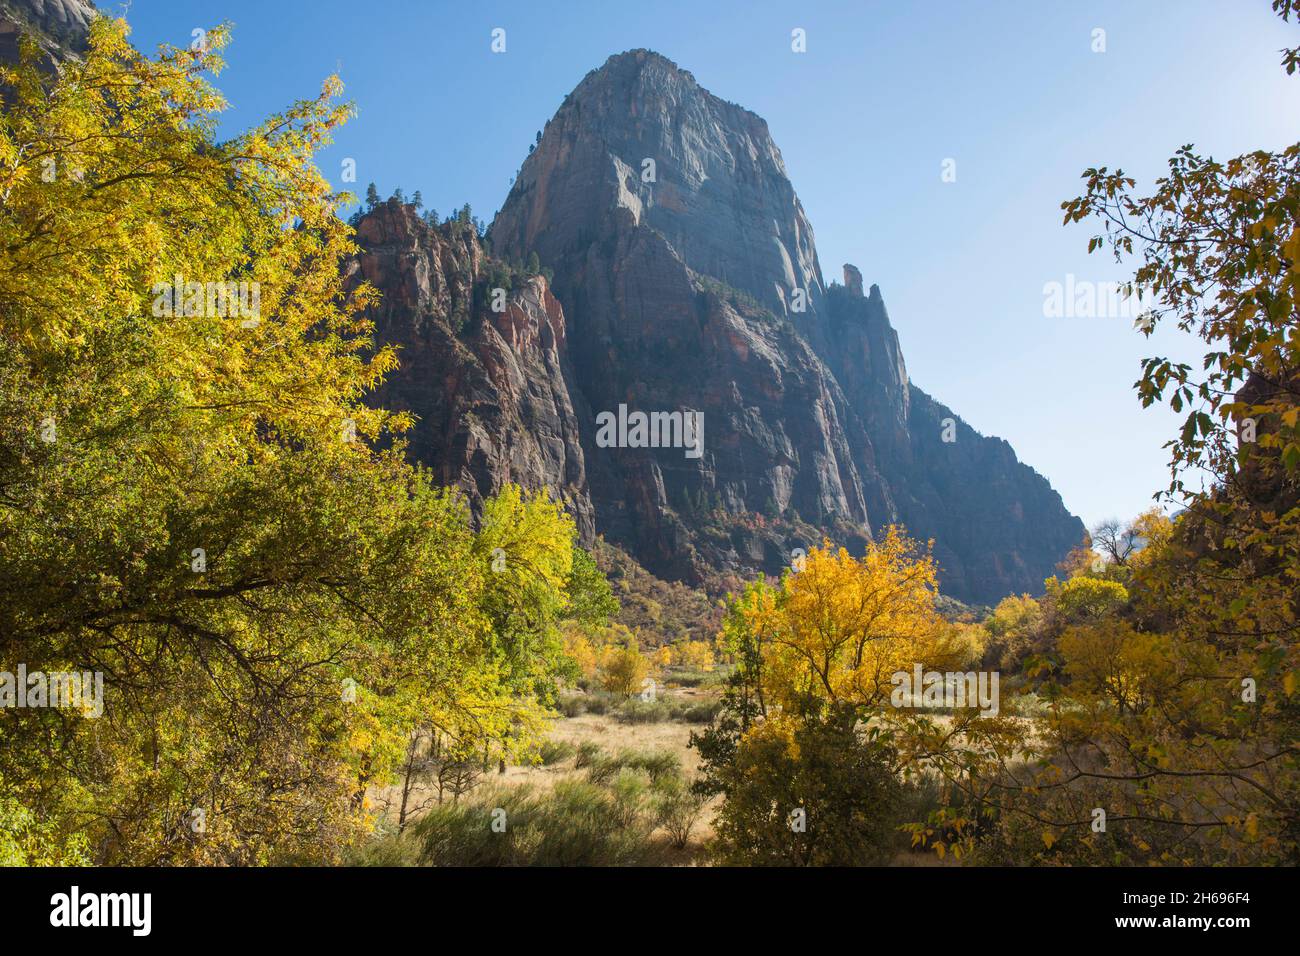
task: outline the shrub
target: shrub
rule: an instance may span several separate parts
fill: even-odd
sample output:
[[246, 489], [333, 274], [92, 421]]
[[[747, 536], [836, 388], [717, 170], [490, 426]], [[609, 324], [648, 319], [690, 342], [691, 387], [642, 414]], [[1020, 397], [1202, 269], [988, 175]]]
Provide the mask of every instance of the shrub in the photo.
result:
[[714, 675], [711, 673], [700, 670], [685, 668], [675, 668], [665, 675], [665, 682], [669, 684], [687, 688], [693, 688], [708, 683]]
[[676, 754], [670, 751], [652, 751], [648, 752], [632, 752], [628, 765], [645, 771], [656, 785], [662, 779], [672, 776], [679, 776], [681, 772], [680, 758]]
[[689, 841], [692, 830], [702, 813], [708, 797], [697, 792], [679, 776], [664, 777], [655, 787], [655, 809], [657, 822], [668, 834], [672, 846], [677, 849], [684, 849]]
[[576, 754], [577, 748], [572, 744], [566, 741], [548, 739], [542, 743], [539, 749], [539, 756], [543, 766], [550, 766], [564, 761]]
[[561, 697], [557, 700], [556, 708], [565, 718], [573, 718], [581, 715], [588, 710], [586, 695], [574, 694]]
[[478, 792], [473, 800], [438, 806], [415, 825], [414, 834], [421, 864], [440, 866], [490, 866], [521, 865], [549, 866], [654, 864], [662, 854], [649, 840], [654, 820], [639, 812], [629, 812], [625, 799], [610, 790], [581, 780], [561, 781], [548, 793], [527, 786], [494, 788]]
[[614, 811], [616, 823], [623, 827], [631, 826], [648, 806], [651, 782], [648, 774], [643, 770], [630, 767], [622, 767], [609, 782], [608, 787], [614, 798]]
[[647, 774], [653, 784], [668, 776], [680, 775], [680, 761], [677, 755], [669, 751], [638, 751], [626, 749], [614, 755], [599, 755], [592, 760], [588, 767], [588, 779], [594, 783], [604, 783], [612, 779], [623, 769], [639, 770]]
[[577, 754], [575, 760], [575, 769], [581, 769], [590, 765], [602, 754], [602, 748], [597, 744], [591, 741], [587, 741], [580, 744], [577, 749]]
[[633, 724], [642, 724], [668, 721], [672, 719], [673, 713], [671, 706], [662, 700], [650, 701], [632, 699], [621, 705], [614, 714], [615, 718], [622, 723]]
[[706, 701], [688, 705], [681, 710], [679, 716], [684, 722], [691, 723], [708, 724], [716, 717], [721, 707], [720, 701]]
[[741, 737], [727, 762], [712, 766], [709, 786], [722, 792], [725, 799], [715, 820], [715, 855], [720, 863], [735, 865], [868, 865], [883, 862], [892, 851], [903, 787], [891, 770], [892, 756], [889, 746], [857, 730], [855, 713], [847, 709], [829, 714], [770, 718]]
[[661, 698], [654, 701], [630, 700], [618, 707], [614, 714], [615, 718], [622, 723], [631, 724], [640, 724], [662, 722], [675, 720], [689, 723], [708, 724], [718, 712], [720, 704], [716, 701], [705, 701], [693, 702]]
[[406, 867], [420, 865], [421, 845], [416, 840], [405, 838], [397, 832], [395, 827], [382, 827], [372, 838], [350, 854], [347, 858], [347, 864], [353, 866], [382, 867]]

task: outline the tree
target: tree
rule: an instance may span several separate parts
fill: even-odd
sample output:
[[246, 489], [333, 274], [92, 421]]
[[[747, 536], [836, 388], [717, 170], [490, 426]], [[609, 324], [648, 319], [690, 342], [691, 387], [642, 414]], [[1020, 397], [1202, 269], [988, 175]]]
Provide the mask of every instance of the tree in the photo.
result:
[[620, 606], [605, 575], [599, 568], [590, 553], [580, 547], [574, 546], [572, 553], [572, 567], [565, 586], [570, 601], [565, 617], [583, 624], [605, 627], [619, 612]]
[[[1101, 596], [1113, 611], [1064, 633], [1056, 656], [1040, 663], [1049, 679], [1040, 690], [1052, 704], [1042, 725], [1040, 769], [1029, 774], [1005, 765], [970, 783], [997, 820], [984, 850], [996, 858], [1091, 863], [1294, 863], [1300, 859], [1296, 693], [1300, 663], [1300, 367], [1299, 313], [1300, 271], [1300, 143], [1274, 153], [1261, 150], [1220, 161], [1183, 145], [1148, 195], [1137, 195], [1135, 179], [1105, 166], [1086, 170], [1084, 194], [1062, 204], [1066, 223], [1097, 219], [1103, 228], [1090, 238], [1089, 251], [1110, 250], [1118, 262], [1138, 258], [1131, 288], [1145, 291], [1152, 306], [1141, 325], [1147, 336], [1163, 321], [1204, 342], [1205, 355], [1196, 365], [1158, 356], [1146, 359], [1136, 389], [1143, 406], [1162, 403], [1186, 417], [1170, 443], [1170, 482], [1162, 496], [1185, 509], [1173, 522], [1151, 512], [1134, 524], [1146, 546], [1127, 555], [1132, 604], [1122, 609], [1082, 578], [1072, 579], [1084, 606]], [[1207, 471], [1214, 479], [1207, 490], [1185, 482], [1188, 471]], [[1292, 0], [1274, 0], [1273, 9], [1286, 21], [1299, 9]], [[1300, 63], [1299, 47], [1282, 53], [1288, 74]], [[1105, 812], [1106, 830], [1091, 827], [1097, 809]]]
[[[1293, 586], [1300, 555], [1300, 341], [1292, 332], [1300, 320], [1300, 230], [1300, 143], [1276, 152], [1258, 150], [1222, 161], [1200, 154], [1190, 145], [1179, 148], [1149, 195], [1136, 195], [1136, 181], [1121, 169], [1093, 168], [1084, 171], [1084, 194], [1062, 204], [1066, 224], [1098, 219], [1104, 230], [1090, 238], [1089, 251], [1110, 250], [1118, 263], [1138, 257], [1131, 288], [1145, 291], [1152, 305], [1142, 329], [1148, 337], [1163, 322], [1200, 339], [1207, 349], [1200, 369], [1159, 355], [1146, 359], [1136, 391], [1144, 406], [1162, 403], [1186, 417], [1170, 444], [1170, 481], [1165, 495], [1211, 524], [1234, 526], [1226, 536], [1286, 572]], [[1184, 484], [1185, 474], [1203, 470], [1216, 477], [1214, 493], [1202, 494]], [[1274, 0], [1273, 8], [1285, 21], [1300, 9], [1293, 0]], [[1298, 49], [1284, 51], [1283, 62], [1290, 73], [1297, 64]]]
[[380, 198], [377, 189], [376, 184], [372, 181], [367, 188], [365, 201], [367, 210], [372, 210], [380, 203]]
[[1002, 599], [982, 624], [987, 637], [985, 649], [985, 660], [1007, 670], [1018, 670], [1020, 664], [1029, 653], [1042, 643], [1044, 614], [1038, 601], [1026, 594], [1021, 596], [1010, 595]]
[[566, 586], [573, 571], [575, 526], [572, 519], [545, 489], [529, 494], [510, 484], [495, 497], [485, 501], [474, 549], [477, 561], [486, 574], [486, 585], [481, 604], [492, 626], [489, 654], [507, 685], [524, 698], [548, 698], [554, 695], [554, 681], [564, 652], [559, 623], [570, 604]]
[[412, 206], [418, 213], [423, 207], [423, 201], [421, 191], [417, 189], [412, 198]]
[[1126, 588], [1118, 582], [1082, 576], [1067, 580], [1054, 595], [1060, 613], [1068, 620], [1075, 621], [1096, 619], [1115, 612], [1126, 604], [1129, 598]]
[[[973, 708], [955, 712], [943, 722], [922, 710], [892, 706], [893, 676], [918, 666], [941, 671], [964, 664], [973, 652], [966, 635], [943, 621], [936, 612], [937, 572], [930, 552], [893, 527], [883, 530], [859, 559], [828, 545], [810, 550], [801, 571], [786, 573], [777, 587], [760, 578], [729, 604], [722, 642], [736, 662], [718, 718], [707, 731], [691, 736], [702, 757], [701, 791], [724, 796], [716, 827], [725, 860], [780, 863], [858, 862], [878, 858], [884, 847], [882, 827], [892, 826], [889, 806], [910, 775], [940, 773], [963, 777], [974, 763], [997, 762], [1014, 750], [1016, 722], [997, 717], [980, 717]], [[806, 832], [789, 830], [787, 815], [801, 807], [806, 811]]]
[[[1158, 508], [1150, 508], [1129, 522], [1110, 519], [1099, 524], [1092, 532], [1092, 547], [1107, 559], [1100, 573], [1118, 578], [1122, 582], [1130, 581], [1132, 565], [1139, 560], [1140, 552], [1159, 536], [1166, 534], [1171, 523]], [[1090, 566], [1080, 570], [1084, 573], [1091, 571], [1096, 572], [1095, 567]]]
[[1140, 540], [1136, 528], [1132, 525], [1126, 525], [1115, 519], [1109, 519], [1098, 524], [1091, 532], [1093, 547], [1117, 566], [1124, 567], [1130, 557], [1140, 547]]
[[[350, 113], [336, 82], [226, 143], [213, 137], [221, 99], [201, 77], [218, 66], [225, 30], [208, 32], [210, 53], [167, 48], [153, 60], [129, 47], [124, 21], [96, 19], [88, 53], [48, 80], [31, 56], [3, 76], [7, 98], [0, 142], [0, 466], [0, 658], [44, 671], [86, 670], [103, 674], [103, 718], [48, 708], [6, 709], [0, 728], [1, 813], [48, 854], [75, 861], [78, 845], [97, 863], [175, 864], [334, 860], [372, 828], [369, 789], [394, 779], [417, 726], [453, 726], [461, 737], [516, 740], [535, 730], [542, 709], [519, 691], [518, 675], [546, 670], [495, 616], [501, 606], [465, 502], [405, 463], [399, 436], [409, 421], [361, 400], [396, 363], [392, 350], [375, 347], [363, 314], [372, 290], [345, 288], [339, 265], [356, 252], [335, 195], [311, 159]], [[562, 606], [568, 539], [561, 535], [541, 577], [555, 593], [531, 602]], [[494, 541], [528, 534], [513, 525], [518, 490], [487, 506]], [[241, 282], [247, 292], [238, 309], [222, 293]], [[76, 174], [42, 177], [47, 161]]]
[[607, 691], [627, 697], [639, 691], [649, 672], [649, 663], [641, 653], [634, 639], [630, 639], [625, 645], [607, 648], [601, 659], [600, 667], [602, 684]]
[[727, 796], [714, 821], [714, 855], [721, 863], [735, 865], [814, 866], [847, 866], [879, 864], [889, 857], [903, 789], [893, 770], [895, 756], [876, 732], [859, 729], [856, 709], [845, 705], [811, 715], [786, 715], [763, 722], [740, 740], [734, 759], [725, 766], [720, 784]]
[[575, 681], [581, 679], [589, 679], [595, 676], [599, 662], [595, 646], [585, 627], [577, 625], [570, 625], [563, 630], [564, 654], [573, 664], [572, 677]]
[[712, 649], [707, 642], [698, 640], [677, 641], [673, 646], [675, 652], [674, 657], [683, 666], [707, 672], [713, 670], [714, 664], [714, 657]]
[[779, 601], [767, 612], [775, 615], [763, 657], [768, 701], [794, 710], [810, 697], [832, 704], [844, 702], [866, 709], [876, 708], [891, 696], [891, 675], [921, 662], [936, 669], [960, 663], [964, 655], [933, 607], [937, 592], [937, 568], [928, 551], [906, 537], [900, 529], [892, 526], [869, 545], [861, 560], [853, 558], [845, 549], [811, 548], [803, 570], [784, 577]]

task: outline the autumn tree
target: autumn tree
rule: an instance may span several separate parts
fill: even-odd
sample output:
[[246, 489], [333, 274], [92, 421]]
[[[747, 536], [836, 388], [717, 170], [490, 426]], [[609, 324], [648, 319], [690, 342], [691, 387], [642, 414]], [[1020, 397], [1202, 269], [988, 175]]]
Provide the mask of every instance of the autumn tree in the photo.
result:
[[0, 708], [0, 813], [9, 829], [67, 859], [150, 864], [334, 861], [372, 826], [369, 790], [394, 778], [416, 726], [439, 726], [477, 741], [519, 739], [541, 720], [532, 689], [545, 682], [545, 620], [506, 620], [513, 599], [494, 584], [487, 553], [516, 540], [530, 565], [518, 580], [523, 609], [562, 606], [571, 540], [563, 520], [508, 489], [477, 534], [464, 501], [405, 463], [399, 436], [407, 421], [363, 401], [397, 358], [374, 344], [362, 315], [370, 290], [345, 291], [339, 265], [357, 251], [337, 210], [351, 198], [334, 193], [311, 159], [350, 113], [337, 81], [228, 142], [213, 135], [223, 102], [207, 78], [220, 69], [226, 30], [209, 31], [208, 52], [167, 48], [151, 59], [129, 46], [124, 21], [98, 18], [84, 60], [67, 60], [53, 80], [39, 70], [29, 45], [22, 65], [4, 72], [0, 140], [0, 571], [0, 670], [88, 670], [104, 675], [102, 717], [48, 708]]
[[1133, 524], [1126, 525], [1115, 519], [1108, 519], [1098, 524], [1091, 532], [1092, 544], [1094, 548], [1116, 565], [1125, 567], [1130, 556], [1136, 551], [1140, 544], [1139, 534]]
[[[1084, 194], [1062, 204], [1066, 222], [1096, 221], [1088, 249], [1112, 252], [1119, 263], [1137, 260], [1132, 283], [1153, 303], [1142, 332], [1167, 324], [1203, 343], [1204, 358], [1195, 365], [1156, 355], [1145, 360], [1136, 389], [1143, 406], [1165, 404], [1184, 418], [1170, 442], [1170, 481], [1162, 496], [1183, 510], [1172, 522], [1149, 512], [1133, 529], [1146, 545], [1124, 556], [1130, 576], [1125, 602], [1107, 598], [1107, 614], [1095, 614], [1095, 586], [1076, 585], [1090, 612], [1062, 636], [1056, 653], [1040, 662], [1049, 709], [1039, 725], [1034, 764], [1003, 765], [974, 785], [996, 822], [981, 851], [992, 859], [1022, 862], [1295, 864], [1300, 858], [1296, 689], [1300, 668], [1300, 336], [1300, 257], [1300, 144], [1220, 160], [1183, 145], [1145, 196], [1124, 170], [1097, 166], [1084, 172]], [[1288, 22], [1298, 9], [1293, 0], [1274, 0], [1273, 9]], [[1282, 54], [1288, 74], [1300, 63], [1300, 48]]]
[[601, 683], [606, 690], [625, 697], [629, 697], [640, 690], [650, 671], [650, 663], [641, 652], [634, 637], [622, 645], [605, 648], [600, 661]]
[[[717, 823], [720, 856], [727, 862], [781, 863], [862, 862], [880, 857], [893, 821], [890, 807], [941, 750], [957, 766], [968, 758], [958, 742], [973, 713], [957, 715], [951, 729], [941, 727], [933, 715], [893, 707], [894, 674], [919, 666], [943, 671], [965, 663], [972, 655], [971, 645], [936, 613], [937, 569], [928, 549], [907, 538], [900, 528], [887, 528], [858, 558], [830, 546], [811, 549], [801, 570], [787, 572], [778, 586], [760, 579], [731, 601], [723, 631], [724, 644], [736, 662], [718, 718], [708, 730], [691, 738], [703, 758], [701, 790], [724, 796]], [[789, 826], [788, 815], [800, 809], [805, 830]]]

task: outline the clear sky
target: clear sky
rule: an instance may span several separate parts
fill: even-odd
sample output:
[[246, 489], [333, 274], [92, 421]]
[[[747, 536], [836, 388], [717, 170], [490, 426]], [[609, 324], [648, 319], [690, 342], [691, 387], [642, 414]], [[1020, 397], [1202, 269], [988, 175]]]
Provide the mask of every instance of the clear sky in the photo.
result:
[[[360, 112], [320, 161], [339, 187], [344, 157], [357, 161], [358, 193], [373, 179], [384, 196], [399, 185], [445, 215], [467, 201], [486, 220], [499, 208], [535, 134], [586, 72], [625, 48], [648, 47], [669, 56], [711, 91], [766, 118], [812, 224], [828, 281], [849, 261], [881, 287], [913, 380], [984, 433], [1002, 436], [1061, 492], [1067, 506], [1088, 523], [1141, 511], [1167, 479], [1164, 443], [1175, 431], [1171, 414], [1141, 409], [1132, 390], [1144, 354], [1200, 355], [1175, 332], [1144, 339], [1126, 319], [1046, 318], [1042, 290], [1047, 282], [1116, 280], [1126, 273], [1107, 258], [1086, 255], [1088, 229], [1062, 227], [1059, 203], [1078, 194], [1081, 171], [1093, 165], [1121, 166], [1147, 185], [1178, 146], [1191, 142], [1219, 158], [1296, 141], [1300, 77], [1287, 78], [1277, 64], [1282, 46], [1300, 44], [1300, 28], [1275, 19], [1266, 0], [1172, 0], [948, 2], [625, 2], [489, 3], [471, 0], [131, 0], [127, 14], [137, 45], [188, 44], [192, 29], [230, 20], [235, 35], [219, 85], [231, 101], [227, 132], [318, 90], [324, 76], [339, 71]], [[807, 53], [791, 52], [791, 30], [806, 30]], [[506, 53], [491, 52], [491, 32], [506, 29]], [[956, 182], [942, 181], [944, 160], [956, 160]], [[1092, 52], [1096, 28], [1105, 29], [1105, 53]]]

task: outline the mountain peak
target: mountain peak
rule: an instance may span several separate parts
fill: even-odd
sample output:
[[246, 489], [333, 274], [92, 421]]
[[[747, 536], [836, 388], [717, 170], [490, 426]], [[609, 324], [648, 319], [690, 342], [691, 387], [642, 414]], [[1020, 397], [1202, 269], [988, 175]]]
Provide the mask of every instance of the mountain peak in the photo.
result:
[[713, 114], [730, 126], [750, 127], [763, 136], [768, 136], [767, 122], [757, 114], [733, 102], [721, 98], [700, 84], [693, 73], [657, 51], [638, 48], [611, 55], [600, 67], [591, 70], [565, 100], [565, 107], [578, 102], [589, 108], [634, 111], [634, 115], [660, 114], [666, 119], [683, 110]]
[[666, 69], [693, 79], [688, 71], [684, 71], [671, 59], [653, 50], [646, 48], [637, 48], [610, 55], [602, 66], [592, 71], [593, 73], [639, 71], [647, 66], [652, 66]]
[[776, 316], [789, 316], [796, 298], [817, 308], [825, 289], [810, 227], [765, 121], [753, 113], [721, 99], [699, 86], [692, 74], [656, 52], [640, 49], [617, 54], [586, 76], [546, 126], [540, 143], [523, 165], [509, 197], [492, 227], [493, 241], [505, 249], [535, 250], [544, 261], [557, 260], [568, 252], [550, 238], [594, 234], [606, 220], [620, 216], [663, 237], [689, 269], [750, 297]]
[[713, 97], [711, 93], [700, 86], [693, 74], [662, 54], [646, 48], [638, 48], [611, 55], [600, 67], [591, 70], [571, 95], [580, 97], [588, 80], [598, 85], [639, 80], [646, 83], [652, 88], [659, 86], [681, 85], [706, 96]]
[[[922, 539], [935, 537], [945, 590], [960, 599], [986, 601], [1036, 587], [1084, 532], [1049, 486], [1000, 445], [965, 428], [954, 445], [943, 437], [951, 412], [912, 386], [878, 286], [865, 293], [860, 271], [847, 264], [844, 287], [825, 287], [812, 230], [765, 120], [704, 90], [689, 72], [651, 50], [628, 50], [588, 74], [547, 124], [490, 230], [494, 252], [512, 263], [536, 257], [554, 273], [553, 288], [566, 317], [570, 354], [564, 382], [543, 390], [574, 395], [597, 530], [625, 546], [656, 574], [697, 581], [738, 569], [779, 571], [792, 547], [806, 547], [826, 534], [852, 548], [885, 524], [901, 523]], [[595, 416], [621, 408], [649, 413], [693, 409], [707, 422], [702, 455], [660, 446], [606, 447], [595, 442]]]

